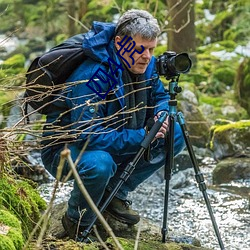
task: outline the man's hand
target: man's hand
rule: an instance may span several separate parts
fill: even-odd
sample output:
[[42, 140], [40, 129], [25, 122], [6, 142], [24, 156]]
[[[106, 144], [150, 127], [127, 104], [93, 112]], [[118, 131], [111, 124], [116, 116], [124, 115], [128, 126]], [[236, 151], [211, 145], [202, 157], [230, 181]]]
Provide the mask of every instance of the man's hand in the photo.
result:
[[[156, 138], [154, 139], [165, 138], [166, 133], [168, 132], [169, 128], [168, 115], [167, 117], [163, 123], [161, 127], [157, 133], [155, 137]], [[155, 122], [157, 121], [160, 116], [162, 112], [163, 112], [165, 111], [160, 111], [154, 118]]]

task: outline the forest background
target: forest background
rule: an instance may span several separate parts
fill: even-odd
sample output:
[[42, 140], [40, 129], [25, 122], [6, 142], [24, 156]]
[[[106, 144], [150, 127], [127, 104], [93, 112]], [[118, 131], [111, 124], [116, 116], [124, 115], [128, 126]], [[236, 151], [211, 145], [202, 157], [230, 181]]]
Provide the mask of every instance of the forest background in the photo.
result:
[[[249, 62], [250, 51], [249, 46], [250, 31], [249, 27], [250, 17], [250, 3], [246, 0], [235, 1], [231, 0], [225, 1], [215, 0], [193, 1], [195, 0], [179, 1], [146, 0], [140, 1], [119, 1], [107, 0], [101, 1], [93, 0], [89, 1], [83, 0], [45, 0], [41, 1], [23, 0], [0, 0], [1, 25], [0, 32], [4, 37], [0, 42], [0, 61], [1, 65], [0, 78], [0, 101], [1, 105], [14, 98], [22, 88], [16, 88], [24, 85], [25, 79], [25, 73], [30, 62], [38, 55], [69, 37], [78, 33], [83, 33], [90, 29], [94, 20], [112, 22], [116, 22], [117, 18], [126, 10], [133, 8], [143, 9], [147, 10], [157, 18], [162, 30], [157, 47], [155, 51], [155, 57], [166, 51], [188, 52], [193, 62], [193, 67], [188, 75], [182, 75], [180, 80], [190, 84], [190, 88], [195, 89], [200, 105], [212, 105], [213, 111], [206, 115], [212, 119], [219, 118], [226, 118], [234, 121], [249, 118], [250, 112], [250, 105], [248, 99], [250, 89]], [[2, 105], [1, 110], [2, 115], [1, 128], [6, 125], [5, 120], [10, 110], [11, 105]], [[14, 39], [18, 39], [19, 43], [12, 51], [6, 49], [5, 44]], [[234, 112], [222, 113], [221, 108], [229, 105], [234, 106]]]

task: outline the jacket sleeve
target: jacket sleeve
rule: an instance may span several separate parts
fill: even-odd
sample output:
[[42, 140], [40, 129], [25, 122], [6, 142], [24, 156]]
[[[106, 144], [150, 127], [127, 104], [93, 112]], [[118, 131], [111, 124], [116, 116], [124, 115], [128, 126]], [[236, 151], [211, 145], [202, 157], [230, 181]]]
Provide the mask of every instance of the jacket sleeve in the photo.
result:
[[[92, 81], [89, 82], [90, 86], [85, 85], [99, 67], [100, 66], [95, 64], [92, 70], [86, 70], [86, 65], [90, 69], [92, 68], [86, 62], [79, 67], [68, 80], [71, 86], [66, 90], [67, 96], [66, 101], [71, 110], [70, 112], [71, 122], [71, 130], [76, 136], [79, 147], [83, 147], [85, 143], [89, 143], [87, 145], [88, 150], [103, 150], [115, 155], [120, 155], [136, 153], [140, 147], [140, 144], [144, 138], [146, 133], [144, 129], [136, 129], [138, 130], [126, 129], [118, 130], [105, 126], [106, 122], [111, 118], [106, 116], [105, 101], [91, 90], [89, 86], [98, 92], [100, 92], [100, 85], [102, 88], [102, 93], [105, 93], [110, 87], [111, 82], [107, 81], [104, 85], [100, 83], [99, 87]], [[103, 79], [105, 79], [105, 75], [100, 74]], [[81, 79], [87, 79], [85, 81]], [[80, 83], [76, 81], [81, 81]]]

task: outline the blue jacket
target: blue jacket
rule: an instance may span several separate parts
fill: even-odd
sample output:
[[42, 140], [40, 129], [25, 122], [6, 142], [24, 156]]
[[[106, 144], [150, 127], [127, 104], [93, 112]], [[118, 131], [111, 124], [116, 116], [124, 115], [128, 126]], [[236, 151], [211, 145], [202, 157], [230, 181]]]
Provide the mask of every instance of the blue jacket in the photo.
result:
[[[57, 101], [53, 110], [47, 117], [47, 123], [52, 124], [55, 126], [63, 127], [63, 138], [69, 137], [81, 147], [88, 141], [88, 150], [103, 150], [115, 155], [121, 155], [134, 153], [140, 148], [140, 144], [145, 136], [145, 131], [143, 127], [138, 129], [126, 129], [124, 126], [124, 117], [123, 112], [125, 107], [124, 92], [121, 69], [116, 71], [117, 83], [105, 100], [103, 100], [89, 88], [86, 84], [96, 71], [100, 68], [110, 75], [113, 75], [108, 63], [108, 59], [111, 58], [118, 64], [122, 64], [115, 52], [114, 41], [114, 37], [115, 25], [110, 23], [94, 22], [92, 28], [85, 36], [83, 43], [83, 47], [88, 58], [74, 71], [67, 81], [69, 86], [63, 92], [63, 101]], [[149, 88], [147, 91], [148, 100], [147, 107], [153, 107], [151, 116], [156, 114], [160, 111], [164, 110], [168, 111], [168, 105], [169, 95], [165, 91], [162, 82], [160, 81], [155, 69], [155, 58], [153, 57], [145, 73], [147, 82], [146, 84]], [[105, 84], [99, 81], [102, 91], [106, 93], [113, 83], [109, 81]], [[98, 86], [91, 81], [90, 86], [99, 92]], [[55, 132], [45, 132], [45, 135], [49, 135], [56, 134]], [[109, 96], [113, 96], [113, 100], [109, 102]], [[66, 105], [67, 112], [62, 112]]]

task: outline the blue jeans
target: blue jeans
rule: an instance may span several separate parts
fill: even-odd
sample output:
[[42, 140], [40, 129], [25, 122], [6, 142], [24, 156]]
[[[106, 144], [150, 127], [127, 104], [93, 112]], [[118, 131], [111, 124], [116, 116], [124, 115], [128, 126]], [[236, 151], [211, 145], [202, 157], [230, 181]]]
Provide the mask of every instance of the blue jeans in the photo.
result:
[[[110, 191], [116, 186], [120, 179], [120, 176], [124, 169], [130, 161], [132, 161], [135, 155], [123, 156], [118, 157], [107, 152], [99, 150], [95, 150], [93, 151], [85, 151], [82, 155], [77, 165], [77, 170], [83, 183], [96, 205], [99, 204], [106, 189]], [[142, 156], [134, 170], [126, 182], [121, 187], [115, 197], [125, 200], [129, 192], [133, 191], [139, 185], [165, 164], [165, 159], [166, 151], [164, 147], [164, 139], [158, 139], [151, 151], [151, 160], [146, 162]], [[77, 183], [75, 182], [68, 204], [68, 216], [77, 222], [79, 220], [81, 211], [86, 210], [81, 220], [81, 226], [87, 226], [92, 222], [94, 215], [78, 187]], [[42, 159], [46, 169], [55, 177], [60, 157], [61, 149], [55, 150], [51, 147], [42, 151]], [[175, 122], [174, 153], [176, 155], [184, 149], [185, 143], [179, 124]], [[71, 152], [71, 156], [74, 162], [76, 160], [81, 150], [73, 143], [68, 146]], [[66, 175], [70, 169], [69, 165], [66, 163], [63, 170], [63, 175]]]

